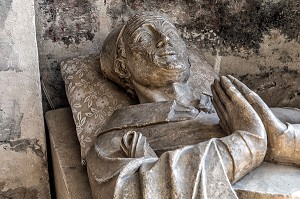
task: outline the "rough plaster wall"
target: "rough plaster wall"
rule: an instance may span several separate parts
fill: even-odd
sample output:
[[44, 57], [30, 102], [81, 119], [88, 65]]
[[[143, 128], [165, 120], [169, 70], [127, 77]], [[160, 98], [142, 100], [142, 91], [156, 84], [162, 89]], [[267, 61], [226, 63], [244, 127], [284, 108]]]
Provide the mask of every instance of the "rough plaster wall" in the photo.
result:
[[0, 192], [0, 198], [49, 198], [48, 175], [47, 171], [45, 139], [40, 87], [37, 48], [34, 18], [34, 0], [25, 1], [19, 0], [0, 0], [0, 85], [1, 89], [0, 94]]
[[[37, 35], [39, 52], [40, 67], [42, 86], [44, 91], [44, 108], [47, 110], [51, 108], [53, 109], [69, 105], [68, 104], [65, 95], [63, 83], [58, 66], [61, 61], [67, 58], [81, 55], [94, 54], [98, 53], [100, 49], [100, 40], [101, 34], [99, 16], [100, 18], [101, 6], [99, 1], [77, 0], [35, 0], [36, 8]], [[47, 101], [47, 97], [50, 104], [45, 103]]]
[[[208, 61], [219, 74], [233, 74], [241, 79], [264, 98], [272, 106], [293, 106], [300, 107], [299, 87], [297, 86], [299, 82], [300, 40], [299, 34], [300, 26], [300, 2], [296, 0], [244, 0], [240, 1], [222, 0], [215, 1], [205, 0], [104, 0], [36, 0], [38, 20], [37, 25], [38, 29], [37, 33], [40, 56], [40, 62], [42, 81], [52, 108], [57, 108], [67, 105], [64, 94], [63, 85], [58, 68], [58, 64], [62, 59], [83, 54], [98, 53], [103, 41], [110, 30], [120, 25], [136, 12], [151, 11], [167, 14], [174, 22], [189, 45], [195, 45], [200, 48]], [[45, 99], [44, 104], [45, 111], [50, 108]]]

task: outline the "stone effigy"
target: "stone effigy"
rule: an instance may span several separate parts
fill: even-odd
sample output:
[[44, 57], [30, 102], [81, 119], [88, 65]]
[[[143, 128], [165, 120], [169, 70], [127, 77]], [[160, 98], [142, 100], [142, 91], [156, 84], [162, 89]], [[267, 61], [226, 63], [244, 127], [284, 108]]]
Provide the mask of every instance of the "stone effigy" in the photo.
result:
[[126, 89], [129, 93], [138, 97], [140, 104], [124, 107], [115, 111], [108, 121], [98, 133], [95, 145], [89, 149], [86, 159], [89, 178], [94, 198], [238, 198], [231, 185], [261, 164], [262, 160], [300, 165], [300, 125], [294, 124], [287, 124], [279, 120], [256, 94], [232, 76], [217, 78], [212, 86], [213, 97], [197, 90], [190, 80], [190, 64], [185, 46], [176, 29], [168, 19], [156, 15], [146, 14], [136, 16], [131, 19], [122, 27], [112, 32], [106, 39], [100, 57], [102, 74]]

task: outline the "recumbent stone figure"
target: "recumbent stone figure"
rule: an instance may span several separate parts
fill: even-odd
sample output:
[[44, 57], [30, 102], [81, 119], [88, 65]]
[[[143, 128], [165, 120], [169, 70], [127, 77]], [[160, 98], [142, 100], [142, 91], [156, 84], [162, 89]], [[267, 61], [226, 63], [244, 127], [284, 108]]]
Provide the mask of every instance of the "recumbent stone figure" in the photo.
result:
[[261, 164], [262, 160], [291, 164], [300, 165], [300, 125], [281, 122], [261, 99], [261, 98], [232, 76], [225, 76], [216, 79], [212, 87], [213, 98], [197, 92], [189, 80], [190, 74], [190, 65], [185, 45], [174, 25], [166, 18], [150, 14], [134, 16], [122, 27], [112, 32], [105, 41], [100, 55], [101, 71], [105, 76], [126, 89], [128, 92], [137, 96], [141, 104], [125, 107], [116, 111], [98, 136], [95, 146], [90, 149], [86, 159], [89, 178], [94, 198], [234, 198], [238, 198], [231, 185]]

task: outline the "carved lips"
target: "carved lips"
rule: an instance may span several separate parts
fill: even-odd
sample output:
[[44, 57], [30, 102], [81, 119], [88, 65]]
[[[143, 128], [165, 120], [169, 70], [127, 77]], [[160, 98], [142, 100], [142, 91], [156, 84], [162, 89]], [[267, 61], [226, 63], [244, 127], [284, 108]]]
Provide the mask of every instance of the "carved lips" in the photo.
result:
[[179, 54], [172, 50], [163, 49], [165, 50], [160, 50], [160, 51], [156, 53], [156, 59], [159, 64], [160, 67], [165, 69], [168, 70], [176, 70], [183, 71], [187, 69], [187, 66], [184, 64], [182, 62], [179, 56]]

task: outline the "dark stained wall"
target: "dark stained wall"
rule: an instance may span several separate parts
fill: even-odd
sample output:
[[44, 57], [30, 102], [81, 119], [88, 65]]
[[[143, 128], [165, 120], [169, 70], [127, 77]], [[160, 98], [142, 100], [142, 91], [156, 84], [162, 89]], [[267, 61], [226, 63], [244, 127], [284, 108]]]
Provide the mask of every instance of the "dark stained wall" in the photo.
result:
[[[195, 45], [202, 50], [203, 54], [216, 71], [222, 74], [233, 74], [241, 79], [265, 98], [268, 103], [273, 106], [296, 106], [300, 108], [299, 89], [295, 86], [299, 76], [299, 69], [300, 39], [299, 35], [300, 25], [300, 4], [298, 0], [245, 0], [241, 1], [221, 0], [216, 1], [204, 0], [104, 0], [36, 0], [37, 24], [37, 31], [40, 59], [41, 77], [48, 100], [44, 100], [44, 109], [56, 108], [68, 105], [63, 90], [63, 84], [58, 69], [60, 61], [69, 57], [99, 52], [102, 43], [109, 31], [123, 23], [131, 16], [138, 12], [149, 11], [167, 15], [172, 19], [189, 45]], [[267, 97], [279, 91], [283, 91], [274, 100]], [[275, 82], [272, 87], [268, 81]], [[269, 80], [268, 75], [274, 78]]]

